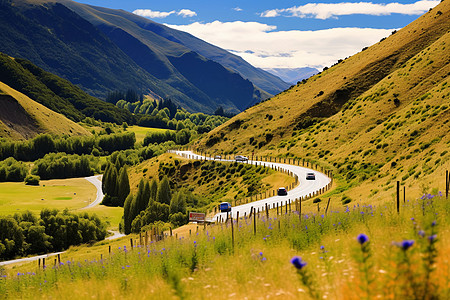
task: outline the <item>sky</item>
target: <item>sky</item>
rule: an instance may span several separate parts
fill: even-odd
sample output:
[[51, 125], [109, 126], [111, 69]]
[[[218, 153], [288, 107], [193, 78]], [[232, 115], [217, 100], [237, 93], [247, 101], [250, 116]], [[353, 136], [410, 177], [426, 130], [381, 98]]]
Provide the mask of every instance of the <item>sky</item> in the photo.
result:
[[172, 28], [188, 32], [199, 38], [240, 56], [253, 65], [264, 69], [313, 67], [321, 69], [358, 52], [364, 47], [369, 46], [390, 35], [392, 31], [400, 29], [413, 21], [440, 2], [432, 0], [403, 0], [392, 2], [383, 1], [353, 2], [326, 0], [312, 2], [308, 1], [279, 0], [275, 1], [263, 0], [163, 0], [79, 0], [78, 2], [105, 7], [125, 10], [166, 25]]

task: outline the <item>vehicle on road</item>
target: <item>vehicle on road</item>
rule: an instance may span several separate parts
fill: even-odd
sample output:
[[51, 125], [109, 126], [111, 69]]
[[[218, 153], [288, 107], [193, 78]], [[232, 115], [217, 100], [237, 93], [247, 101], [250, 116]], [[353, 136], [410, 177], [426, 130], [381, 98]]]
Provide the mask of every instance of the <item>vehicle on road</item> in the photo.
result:
[[215, 161], [216, 159], [220, 160], [222, 157], [219, 155], [215, 155], [214, 157]]
[[231, 203], [227, 202], [222, 202], [219, 206], [220, 212], [231, 212]]
[[287, 188], [281, 187], [277, 189], [277, 195], [280, 196], [286, 196], [288, 193], [286, 189]]
[[306, 180], [315, 180], [315, 174], [311, 172], [309, 173], [307, 173], [306, 176]]
[[240, 155], [236, 155], [235, 157], [235, 161], [248, 161], [248, 158], [244, 156]]

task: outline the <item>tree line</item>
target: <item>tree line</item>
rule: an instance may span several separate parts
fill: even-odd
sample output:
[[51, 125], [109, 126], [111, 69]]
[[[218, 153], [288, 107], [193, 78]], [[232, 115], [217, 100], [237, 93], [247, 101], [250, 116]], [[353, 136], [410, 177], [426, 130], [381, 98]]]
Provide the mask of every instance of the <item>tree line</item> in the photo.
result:
[[38, 135], [31, 140], [21, 141], [0, 140], [0, 160], [4, 160], [11, 157], [19, 161], [34, 161], [50, 153], [63, 152], [67, 154], [75, 154], [79, 155], [96, 153], [101, 154], [109, 154], [115, 151], [135, 148], [134, 147], [136, 140], [134, 132], [121, 133], [87, 136], [59, 137], [55, 137], [49, 134], [44, 134]]
[[120, 154], [112, 158], [116, 162], [108, 162], [103, 175], [102, 182], [102, 188], [104, 195], [102, 202], [103, 205], [112, 206], [116, 206], [123, 207], [126, 199], [130, 192], [130, 187], [128, 174], [127, 170], [127, 166], [125, 163], [125, 158]]
[[184, 190], [181, 190], [175, 193], [171, 190], [170, 184], [168, 179], [165, 175], [159, 183], [154, 179], [150, 182], [142, 178], [139, 184], [137, 193], [134, 195], [130, 193], [126, 199], [124, 205], [124, 213], [120, 228], [126, 235], [132, 232], [139, 233], [143, 227], [159, 222], [169, 222], [175, 226], [180, 226], [187, 223], [188, 219], [187, 212], [187, 203], [192, 195]]
[[29, 211], [11, 216], [0, 216], [0, 260], [11, 259], [18, 256], [25, 256], [31, 254], [36, 254], [47, 253], [51, 251], [61, 251], [66, 249], [70, 246], [102, 240], [107, 236], [106, 224], [99, 217], [85, 213], [79, 214], [70, 213], [67, 209], [61, 212], [55, 209], [43, 209], [38, 217]]

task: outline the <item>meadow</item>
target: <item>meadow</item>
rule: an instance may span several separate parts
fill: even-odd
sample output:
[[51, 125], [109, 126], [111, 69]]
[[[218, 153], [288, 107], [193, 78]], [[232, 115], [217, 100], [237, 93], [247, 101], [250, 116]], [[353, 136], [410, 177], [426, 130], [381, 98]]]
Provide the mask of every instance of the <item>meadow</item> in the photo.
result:
[[91, 202], [95, 200], [96, 191], [96, 187], [83, 178], [73, 178], [75, 179], [49, 180], [45, 180], [41, 181], [39, 186], [34, 186], [26, 185], [22, 182], [18, 183], [0, 183], [0, 215], [12, 215], [17, 212], [21, 212], [29, 210], [37, 215], [44, 208], [53, 208], [61, 210], [67, 208], [70, 210], [81, 208], [86, 206]]
[[[236, 220], [232, 223], [211, 225], [207, 227], [191, 225], [191, 230], [182, 234], [174, 231], [173, 236], [158, 242], [139, 243], [139, 237], [133, 235], [111, 242], [104, 241], [88, 247], [74, 247], [62, 255], [61, 263], [51, 260], [44, 269], [38, 267], [37, 262], [2, 269], [0, 277], [0, 297], [10, 299], [18, 298], [27, 299], [43, 298], [76, 299], [91, 297], [100, 299], [113, 298], [134, 298], [144, 295], [152, 299], [178, 299], [211, 298], [257, 299], [266, 297], [326, 299], [448, 299], [450, 295], [450, 264], [448, 254], [450, 243], [448, 239], [450, 225], [448, 217], [450, 202], [438, 192], [434, 195], [426, 194], [418, 199], [408, 199], [401, 203], [399, 214], [394, 203], [372, 206], [360, 201], [355, 202], [346, 207], [335, 208], [328, 211], [310, 211], [313, 207], [307, 202], [301, 215], [293, 208], [278, 215], [276, 211], [270, 211], [268, 219], [265, 212], [256, 217]], [[135, 247], [131, 248], [130, 237]]]
[[153, 128], [143, 127], [135, 125], [131, 126], [130, 125], [127, 129], [128, 132], [134, 132], [136, 137], [136, 142], [138, 143], [142, 143], [147, 133], [164, 133], [168, 130], [174, 132], [173, 130], [157, 128]]

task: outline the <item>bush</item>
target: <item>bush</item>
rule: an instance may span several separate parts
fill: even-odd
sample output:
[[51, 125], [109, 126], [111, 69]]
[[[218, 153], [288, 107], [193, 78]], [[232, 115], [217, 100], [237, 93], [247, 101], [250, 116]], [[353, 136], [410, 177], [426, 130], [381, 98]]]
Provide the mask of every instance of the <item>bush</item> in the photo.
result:
[[321, 199], [319, 198], [315, 198], [313, 201], [313, 203], [320, 203], [321, 201]]
[[28, 185], [39, 186], [40, 178], [39, 176], [33, 175], [29, 174], [31, 175], [27, 175], [27, 177], [25, 179], [25, 184]]

